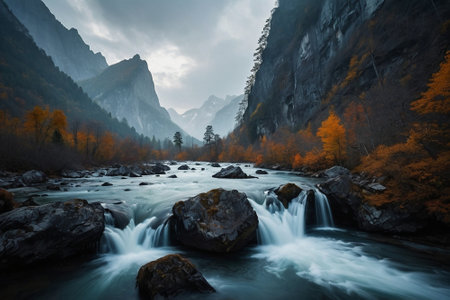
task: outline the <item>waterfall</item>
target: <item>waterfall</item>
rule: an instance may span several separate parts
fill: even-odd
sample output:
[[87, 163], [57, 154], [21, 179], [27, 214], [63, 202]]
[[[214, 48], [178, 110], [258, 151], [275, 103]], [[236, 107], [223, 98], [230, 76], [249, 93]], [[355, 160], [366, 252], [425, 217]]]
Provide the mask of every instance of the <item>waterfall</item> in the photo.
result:
[[[259, 204], [252, 200], [249, 200], [257, 214], [259, 219], [258, 232], [258, 242], [265, 245], [274, 244], [281, 245], [291, 242], [296, 239], [304, 236], [305, 232], [305, 215], [308, 199], [308, 192], [303, 190], [298, 196], [291, 201], [287, 210], [281, 203], [272, 191], [266, 192], [266, 198], [263, 204]], [[315, 188], [314, 193], [314, 198], [316, 213], [317, 225], [321, 227], [330, 227], [334, 226], [330, 208], [327, 197]]]
[[[129, 224], [122, 230], [107, 223], [104, 233], [102, 250], [106, 253], [124, 254], [133, 253], [160, 246], [167, 246], [169, 242], [169, 229], [166, 223], [161, 224], [155, 230], [151, 226], [152, 222], [156, 221], [156, 217], [151, 217], [139, 224], [135, 225], [134, 219], [131, 219]], [[109, 218], [105, 216], [107, 220]]]
[[315, 205], [316, 221], [318, 226], [321, 227], [334, 227], [334, 224], [332, 216], [331, 211], [327, 197], [317, 189], [314, 189], [315, 201]]

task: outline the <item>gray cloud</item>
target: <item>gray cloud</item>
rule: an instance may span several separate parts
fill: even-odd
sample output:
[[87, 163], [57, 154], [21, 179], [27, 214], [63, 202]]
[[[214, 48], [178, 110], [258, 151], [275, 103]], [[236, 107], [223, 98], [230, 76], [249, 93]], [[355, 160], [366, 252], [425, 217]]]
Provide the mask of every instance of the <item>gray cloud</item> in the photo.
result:
[[85, 41], [93, 50], [102, 52], [110, 65], [138, 53], [147, 61], [154, 78], [161, 104], [166, 107], [173, 107], [180, 111], [199, 106], [211, 93], [220, 96], [242, 93], [245, 82], [253, 63], [252, 56], [263, 25], [274, 4], [274, 0], [161, 0], [43, 0], [55, 16], [67, 27], [76, 27]]

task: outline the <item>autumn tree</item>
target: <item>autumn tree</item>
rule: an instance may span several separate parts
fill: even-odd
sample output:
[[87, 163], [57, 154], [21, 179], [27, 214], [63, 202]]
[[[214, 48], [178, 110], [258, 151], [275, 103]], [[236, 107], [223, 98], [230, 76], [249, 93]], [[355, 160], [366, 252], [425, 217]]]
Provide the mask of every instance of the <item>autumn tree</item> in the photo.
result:
[[346, 131], [339, 118], [331, 108], [329, 113], [329, 117], [321, 123], [321, 127], [318, 129], [317, 134], [321, 139], [323, 144], [323, 150], [327, 159], [341, 165], [344, 160], [346, 155]]
[[181, 133], [178, 131], [176, 132], [175, 133], [173, 138], [173, 142], [178, 149], [178, 152], [181, 152], [181, 146], [183, 143], [183, 141]]
[[428, 85], [428, 89], [423, 93], [419, 99], [411, 103], [411, 108], [420, 114], [437, 113], [442, 113], [446, 114], [450, 113], [450, 50], [448, 50], [444, 60], [441, 64], [438, 72], [434, 73]]

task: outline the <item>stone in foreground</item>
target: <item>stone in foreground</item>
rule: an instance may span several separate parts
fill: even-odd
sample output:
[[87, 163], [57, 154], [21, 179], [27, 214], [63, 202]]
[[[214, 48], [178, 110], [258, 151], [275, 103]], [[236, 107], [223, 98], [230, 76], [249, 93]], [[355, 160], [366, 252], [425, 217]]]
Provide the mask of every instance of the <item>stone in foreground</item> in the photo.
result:
[[4, 189], [1, 189], [0, 187], [0, 214], [4, 212], [6, 212], [12, 210], [14, 207], [16, 205], [14, 200], [13, 199], [13, 194]]
[[171, 254], [158, 259], [142, 266], [139, 270], [136, 280], [136, 285], [139, 290], [140, 298], [147, 299], [153, 299], [161, 297], [168, 298], [184, 293], [212, 293], [216, 291], [206, 280], [190, 261], [178, 254]]
[[227, 168], [223, 168], [217, 173], [212, 176], [212, 177], [217, 178], [224, 178], [239, 179], [256, 178], [258, 177], [251, 176], [244, 173], [240, 167], [228, 166]]
[[172, 225], [176, 234], [177, 239], [184, 245], [207, 251], [218, 252], [231, 252], [239, 250], [247, 245], [256, 239], [256, 231], [258, 224], [258, 218], [256, 214], [248, 200], [246, 195], [235, 190], [229, 191], [221, 189], [215, 189], [206, 193], [202, 193], [185, 201], [177, 202], [173, 207]]
[[21, 207], [2, 214], [0, 220], [0, 263], [5, 265], [26, 264], [52, 259], [61, 259], [75, 255], [95, 252], [99, 240], [104, 230], [104, 210], [98, 202], [90, 204], [85, 200], [78, 199], [66, 202], [59, 202], [38, 206]]

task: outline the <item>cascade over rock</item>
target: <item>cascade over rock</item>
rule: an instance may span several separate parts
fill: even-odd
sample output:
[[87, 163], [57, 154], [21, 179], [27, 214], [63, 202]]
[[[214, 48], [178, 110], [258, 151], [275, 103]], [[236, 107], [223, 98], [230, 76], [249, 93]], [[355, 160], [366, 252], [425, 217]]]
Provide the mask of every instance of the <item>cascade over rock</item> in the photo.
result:
[[174, 229], [177, 238], [182, 244], [199, 249], [214, 252], [230, 252], [237, 251], [251, 242], [256, 239], [256, 229], [258, 225], [258, 217], [249, 202], [246, 195], [235, 190], [229, 191], [221, 189], [215, 189], [206, 193], [202, 193], [185, 201], [178, 202], [172, 207], [173, 217], [172, 215]]

